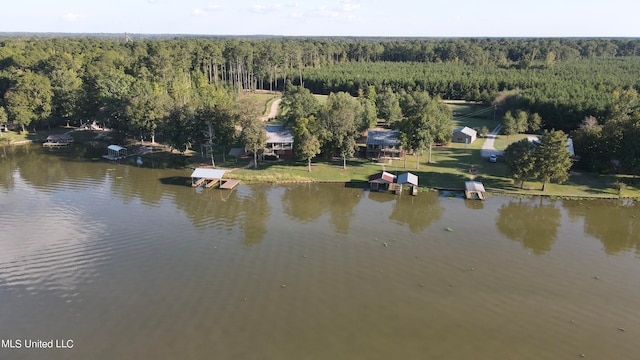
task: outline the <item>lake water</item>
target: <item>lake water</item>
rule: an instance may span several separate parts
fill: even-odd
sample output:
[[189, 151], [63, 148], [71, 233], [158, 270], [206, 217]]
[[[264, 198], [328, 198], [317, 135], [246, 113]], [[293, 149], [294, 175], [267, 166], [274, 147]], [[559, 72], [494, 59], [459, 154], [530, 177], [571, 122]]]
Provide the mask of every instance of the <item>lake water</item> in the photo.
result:
[[[317, 184], [240, 186], [232, 191], [213, 189], [198, 191], [184, 184], [191, 171], [153, 169], [82, 159], [82, 154], [48, 153], [35, 146], [7, 149], [0, 161], [0, 330], [1, 359], [562, 359], [637, 359], [640, 352], [640, 206], [632, 202], [604, 201], [555, 201], [541, 198], [523, 199], [493, 196], [482, 202], [440, 196], [434, 192], [396, 196], [337, 185]], [[46, 349], [25, 346], [36, 340], [71, 346]]]

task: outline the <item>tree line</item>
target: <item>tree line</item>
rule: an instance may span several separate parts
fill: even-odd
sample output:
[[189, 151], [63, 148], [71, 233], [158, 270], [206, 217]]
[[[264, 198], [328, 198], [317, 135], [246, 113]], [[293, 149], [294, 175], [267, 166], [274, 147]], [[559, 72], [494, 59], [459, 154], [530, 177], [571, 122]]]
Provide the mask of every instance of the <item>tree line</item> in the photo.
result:
[[[313, 131], [313, 121], [297, 124], [295, 130], [314, 143], [313, 134], [325, 153], [347, 157], [351, 144], [350, 137], [377, 117], [391, 122], [403, 120], [397, 127], [411, 127], [406, 119], [412, 118], [409, 104], [423, 93], [430, 99], [446, 98], [498, 103], [501, 112], [521, 116], [520, 111], [536, 115], [527, 121], [532, 128], [578, 131], [576, 144], [596, 142], [600, 135], [585, 136], [587, 128], [599, 134], [601, 126], [609, 142], [615, 136], [615, 149], [626, 149], [631, 146], [618, 128], [628, 129], [623, 134], [631, 134], [635, 123], [609, 119], [636, 118], [625, 111], [616, 97], [632, 102], [635, 97], [620, 94], [632, 94], [640, 88], [640, 60], [637, 39], [524, 39], [472, 38], [450, 39], [413, 38], [179, 37], [164, 39], [137, 39], [133, 41], [88, 37], [5, 37], [0, 39], [0, 122], [9, 121], [23, 129], [97, 121], [130, 137], [159, 138], [183, 150], [197, 143], [230, 145], [237, 140], [233, 131], [236, 125], [258, 116], [247, 101], [240, 101], [242, 93], [258, 89], [285, 90], [288, 83], [314, 93], [333, 94], [329, 103], [336, 118], [354, 115], [357, 119], [344, 138], [329, 138], [320, 131]], [[429, 110], [432, 115], [423, 125], [433, 127], [419, 141], [415, 138], [404, 140], [407, 147], [420, 152], [441, 137], [437, 133], [439, 112], [435, 106]], [[581, 160], [585, 167], [603, 170], [612, 161], [622, 161], [624, 168], [635, 168], [630, 159], [623, 161], [623, 150], [619, 150], [614, 159], [593, 155], [600, 160]], [[322, 128], [337, 136], [342, 130], [325, 118]], [[603, 154], [604, 150], [594, 145], [579, 150]], [[588, 117], [596, 118], [594, 126], [582, 123]]]
[[[183, 37], [126, 41], [95, 37], [7, 37], [0, 39], [0, 105], [7, 109], [5, 95], [9, 89], [20, 87], [25, 77], [35, 85], [32, 90], [41, 104], [30, 119], [54, 125], [69, 120], [101, 118], [105, 104], [132, 91], [149, 93], [151, 86], [174, 101], [185, 103], [194, 101], [196, 91], [205, 86], [239, 92], [256, 89], [283, 90], [287, 81], [307, 87], [315, 93], [348, 92], [355, 96], [359, 90], [374, 85], [380, 92], [389, 85], [394, 90], [423, 90], [446, 99], [463, 99], [488, 102], [500, 91], [522, 89], [521, 102], [533, 112], [538, 112], [555, 128], [576, 128], [585, 115], [599, 116], [607, 110], [602, 94], [619, 88], [638, 87], [640, 76], [639, 41], [635, 39], [554, 39], [472, 38], [450, 39], [416, 38], [384, 38], [208, 37]], [[23, 116], [20, 121], [29, 121]]]

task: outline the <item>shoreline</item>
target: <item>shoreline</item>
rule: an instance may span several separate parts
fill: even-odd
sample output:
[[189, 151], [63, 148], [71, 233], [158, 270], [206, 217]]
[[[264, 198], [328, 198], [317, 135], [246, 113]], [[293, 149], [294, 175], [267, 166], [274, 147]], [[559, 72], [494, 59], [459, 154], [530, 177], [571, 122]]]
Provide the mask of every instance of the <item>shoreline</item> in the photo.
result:
[[[640, 201], [640, 197], [628, 196], [600, 195], [563, 194], [551, 193], [532, 193], [493, 188], [486, 188], [488, 196], [521, 197], [529, 198], [540, 197], [548, 198], [554, 200], [571, 200], [575, 201], [586, 200], [617, 200]], [[304, 181], [298, 180], [242, 180], [246, 185], [263, 184], [279, 185], [296, 184], [342, 184], [346, 186], [351, 183], [356, 184], [363, 184], [362, 189], [368, 189], [367, 180], [355, 181], [327, 180], [317, 180], [312, 179]], [[440, 193], [447, 192], [464, 193], [464, 188], [428, 187], [424, 187], [418, 186], [418, 192], [429, 192], [436, 191]]]
[[[551, 199], [576, 200], [607, 200], [640, 201], [640, 196], [622, 196], [610, 194], [599, 195], [589, 194], [568, 193], [563, 194], [539, 191], [541, 192], [532, 193], [528, 191], [521, 191], [504, 189], [498, 188], [486, 187], [488, 196], [525, 197], [543, 197]], [[242, 178], [241, 179], [246, 184], [277, 184], [275, 185], [288, 184], [323, 183], [330, 184], [342, 184], [346, 186], [351, 183], [355, 187], [368, 188], [367, 179], [347, 181], [342, 180], [314, 179], [302, 179], [282, 180], [276, 179]], [[429, 187], [419, 186], [417, 191], [422, 192], [434, 191], [443, 192], [447, 191], [456, 192], [464, 192], [464, 187], [456, 188], [441, 186], [435, 186]], [[22, 141], [1, 144], [4, 146], [21, 146], [33, 144], [38, 144], [33, 140], [24, 140]], [[219, 167], [231, 173], [242, 168], [229, 168]], [[172, 155], [177, 155], [166, 151], [159, 151], [154, 154], [159, 154], [163, 152]], [[189, 166], [185, 166], [184, 169], [190, 169], [193, 165]], [[231, 175], [230, 179], [236, 178]], [[601, 188], [592, 188], [596, 190]]]

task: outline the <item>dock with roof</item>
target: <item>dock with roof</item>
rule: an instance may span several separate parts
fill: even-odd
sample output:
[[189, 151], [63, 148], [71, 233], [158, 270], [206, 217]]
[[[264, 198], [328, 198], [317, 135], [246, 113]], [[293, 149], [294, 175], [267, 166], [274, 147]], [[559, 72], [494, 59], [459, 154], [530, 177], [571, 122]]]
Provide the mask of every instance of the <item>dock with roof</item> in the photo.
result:
[[198, 187], [203, 186], [206, 188], [211, 188], [218, 184], [220, 189], [232, 189], [240, 183], [240, 180], [232, 179], [223, 179], [224, 173], [225, 175], [225, 170], [221, 170], [209, 168], [196, 168], [191, 175], [192, 183], [192, 187]]

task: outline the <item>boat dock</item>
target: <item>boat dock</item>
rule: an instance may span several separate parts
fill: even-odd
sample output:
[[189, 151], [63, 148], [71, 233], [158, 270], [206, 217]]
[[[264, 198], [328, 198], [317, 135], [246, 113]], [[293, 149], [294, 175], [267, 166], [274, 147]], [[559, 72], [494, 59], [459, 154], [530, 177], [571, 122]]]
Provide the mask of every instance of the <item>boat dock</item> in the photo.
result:
[[206, 180], [208, 181], [205, 186], [205, 188], [210, 188], [214, 186], [220, 182], [220, 179], [212, 179], [210, 180]]
[[465, 198], [475, 200], [485, 200], [486, 196], [486, 192], [484, 187], [482, 183], [475, 181], [466, 181], [465, 184]]
[[70, 144], [74, 141], [72, 137], [70, 135], [66, 134], [61, 134], [59, 135], [50, 135], [48, 136], [43, 144], [43, 146], [48, 147], [55, 147], [66, 146]]
[[229, 190], [235, 188], [240, 182], [240, 180], [234, 179], [224, 179], [219, 188], [222, 189], [227, 189]]

